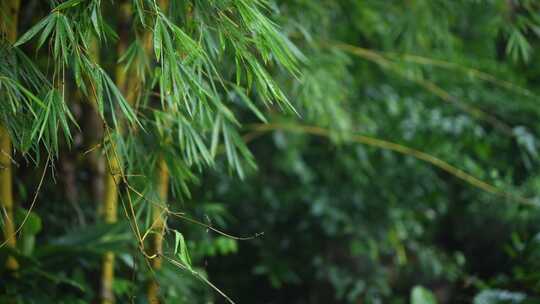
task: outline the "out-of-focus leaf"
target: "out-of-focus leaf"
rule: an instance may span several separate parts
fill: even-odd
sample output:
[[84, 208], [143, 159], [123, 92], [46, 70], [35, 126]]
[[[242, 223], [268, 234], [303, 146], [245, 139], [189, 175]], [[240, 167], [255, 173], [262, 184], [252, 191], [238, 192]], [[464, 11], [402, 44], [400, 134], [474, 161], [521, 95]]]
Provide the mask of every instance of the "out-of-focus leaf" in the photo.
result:
[[411, 291], [410, 299], [410, 303], [413, 304], [437, 304], [436, 298], [435, 297], [431, 291], [421, 286], [415, 286]]

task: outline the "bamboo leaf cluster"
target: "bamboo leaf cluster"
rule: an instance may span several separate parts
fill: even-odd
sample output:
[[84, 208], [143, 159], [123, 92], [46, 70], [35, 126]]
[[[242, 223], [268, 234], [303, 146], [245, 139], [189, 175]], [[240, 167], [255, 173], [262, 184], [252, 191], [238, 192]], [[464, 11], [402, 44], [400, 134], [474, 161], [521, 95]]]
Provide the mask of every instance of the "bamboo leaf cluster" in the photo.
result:
[[[466, 285], [469, 289], [453, 298], [469, 297], [488, 286], [503, 289], [527, 282], [537, 263], [527, 260], [492, 280], [475, 277], [489, 252], [466, 251], [484, 241], [515, 257], [534, 257], [533, 245], [538, 213], [538, 119], [537, 90], [538, 3], [529, 0], [293, 1], [271, 0], [0, 0], [0, 204], [5, 242], [0, 248], [0, 261], [6, 261], [6, 271], [1, 267], [0, 301], [76, 302], [109, 304], [138, 300], [151, 303], [240, 302], [375, 303], [440, 300], [435, 288], [452, 292]], [[60, 301], [48, 289], [65, 293]], [[485, 233], [485, 227], [498, 227], [497, 233]]]
[[[69, 0], [35, 4], [39, 9], [26, 13], [22, 25], [5, 22], [1, 28], [18, 27], [25, 29], [13, 42], [2, 37], [0, 69], [0, 98], [5, 99], [0, 105], [1, 125], [6, 127], [17, 152], [40, 163], [43, 154], [49, 159], [64, 161], [66, 154], [78, 153], [82, 163], [87, 162], [93, 167], [95, 183], [104, 185], [104, 190], [94, 190], [94, 199], [101, 200], [95, 222], [116, 223], [118, 210], [123, 215], [133, 233], [133, 245], [139, 248], [140, 258], [149, 260], [157, 272], [162, 266], [164, 237], [166, 233], [170, 199], [177, 200], [190, 196], [190, 187], [204, 170], [225, 162], [230, 170], [243, 177], [248, 167], [255, 168], [255, 162], [240, 133], [246, 113], [251, 113], [254, 121], [266, 121], [266, 111], [276, 108], [293, 114], [295, 110], [273, 75], [276, 69], [299, 78], [302, 55], [269, 16], [274, 8], [265, 0], [130, 1]], [[116, 258], [113, 250], [103, 252], [101, 299], [105, 304], [113, 300], [112, 290]], [[181, 240], [179, 256], [170, 255], [191, 268], [183, 234], [178, 234]], [[157, 299], [155, 279], [149, 278], [148, 300]], [[173, 184], [173, 198], [169, 198], [168, 184]], [[94, 130], [87, 129], [88, 121], [92, 122]], [[87, 136], [98, 140], [91, 142]]]

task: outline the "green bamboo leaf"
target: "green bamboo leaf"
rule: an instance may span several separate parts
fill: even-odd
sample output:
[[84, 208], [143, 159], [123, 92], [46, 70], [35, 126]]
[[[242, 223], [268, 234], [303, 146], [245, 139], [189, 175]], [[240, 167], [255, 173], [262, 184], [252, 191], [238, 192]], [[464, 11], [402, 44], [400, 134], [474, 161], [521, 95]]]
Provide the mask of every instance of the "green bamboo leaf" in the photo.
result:
[[222, 117], [218, 114], [214, 122], [212, 133], [211, 148], [211, 153], [212, 157], [215, 157], [217, 152], [217, 148], [219, 143], [219, 132], [221, 128], [222, 121]]
[[132, 1], [135, 3], [135, 9], [136, 13], [139, 18], [139, 20], [143, 26], [144, 28], [146, 25], [144, 19], [144, 12], [142, 0], [136, 0]]
[[156, 59], [159, 63], [161, 56], [162, 44], [162, 40], [161, 35], [162, 29], [161, 22], [157, 21], [155, 25], [154, 30], [153, 44], [155, 53]]
[[68, 0], [55, 7], [53, 11], [58, 11], [74, 7], [78, 5], [85, 0]]
[[38, 39], [38, 44], [37, 48], [39, 49], [43, 45], [45, 41], [52, 31], [56, 23], [54, 19], [56, 15], [50, 15], [51, 19], [49, 23], [48, 21], [47, 24], [45, 28], [40, 36], [39, 41]]
[[61, 19], [61, 21], [63, 25], [63, 31], [65, 31], [65, 35], [68, 37], [71, 44], [75, 44], [75, 36], [70, 24], [69, 20], [66, 16], [62, 16]]
[[[44, 108], [46, 107], [43, 101], [40, 100], [40, 99], [18, 82], [14, 82], [15, 84], [27, 98], [33, 101], [39, 106], [42, 108]], [[30, 106], [29, 109], [35, 116], [35, 114]]]
[[184, 266], [190, 270], [192, 270], [192, 265], [190, 257], [187, 246], [185, 242], [184, 236], [179, 232], [175, 230], [174, 229], [175, 235], [175, 247], [174, 252], [175, 256], [177, 256], [183, 264]]
[[52, 18], [53, 15], [49, 15], [49, 16], [45, 18], [31, 28], [20, 37], [14, 45], [16, 47], [21, 45], [25, 43], [30, 40], [34, 36], [50, 22], [51, 22]]
[[61, 35], [59, 34], [60, 30], [59, 31], [60, 25], [60, 21], [58, 20], [56, 20], [55, 25], [55, 32], [56, 32], [54, 36], [55, 38], [53, 52], [54, 57], [57, 59], [59, 58], [60, 49], [61, 45]]
[[267, 121], [266, 117], [262, 114], [258, 108], [253, 104], [247, 95], [245, 95], [241, 88], [237, 86], [233, 86], [237, 94], [244, 103], [261, 121], [266, 123]]
[[181, 238], [183, 238], [182, 234], [179, 232], [175, 230], [174, 229], [175, 237], [174, 255], [175, 256], [176, 256], [180, 245]]
[[101, 33], [99, 23], [100, 25], [97, 8], [95, 6], [92, 10], [91, 17], [91, 21], [95, 32], [98, 36], [98, 38], [101, 38]]

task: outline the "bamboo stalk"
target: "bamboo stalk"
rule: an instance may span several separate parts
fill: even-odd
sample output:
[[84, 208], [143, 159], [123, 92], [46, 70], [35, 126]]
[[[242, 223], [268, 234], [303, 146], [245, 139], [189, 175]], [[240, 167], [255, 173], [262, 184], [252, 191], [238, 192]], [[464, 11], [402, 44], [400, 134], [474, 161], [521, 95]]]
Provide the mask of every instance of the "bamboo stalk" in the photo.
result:
[[[4, 228], [4, 236], [6, 240], [6, 245], [12, 248], [16, 247], [15, 227], [14, 218], [14, 212], [12, 186], [12, 174], [11, 159], [12, 157], [11, 152], [12, 146], [9, 134], [3, 126], [0, 126], [0, 164], [1, 168], [0, 173], [0, 200], [5, 213]], [[17, 270], [19, 265], [15, 258], [10, 256], [7, 260], [6, 265], [7, 269], [13, 271]]]
[[[107, 168], [106, 174], [99, 168], [104, 166], [105, 160], [100, 150], [94, 150], [90, 155], [89, 160], [93, 170], [94, 187], [98, 184], [102, 184], [104, 188], [102, 193], [98, 193], [94, 191], [94, 199], [101, 203], [98, 207], [98, 215], [103, 218], [105, 223], [112, 223], [116, 222], [116, 196], [117, 186], [113, 177], [110, 173], [113, 169]], [[100, 293], [101, 304], [110, 304], [114, 303], [114, 295], [112, 288], [114, 277], [114, 261], [115, 257], [113, 252], [109, 251], [104, 253], [102, 260], [102, 265]], [[97, 126], [97, 121], [102, 121], [99, 116], [97, 96], [90, 96], [90, 102], [94, 111], [92, 119]], [[94, 38], [90, 45], [90, 52], [96, 61], [99, 62], [99, 46]], [[90, 144], [96, 145], [98, 140], [102, 139], [104, 135], [102, 130], [95, 130], [96, 134], [94, 141]], [[107, 167], [112, 167], [111, 162]]]
[[[106, 223], [112, 224], [117, 222], [118, 194], [118, 184], [120, 181], [120, 164], [114, 152], [108, 160], [107, 172], [105, 176], [104, 195], [101, 208], [102, 214]], [[114, 252], [109, 251], [104, 254], [102, 262], [101, 287], [101, 304], [110, 304], [114, 303], [114, 294], [112, 288], [114, 280], [114, 274], [115, 256]], [[120, 6], [119, 27], [119, 38], [117, 48], [117, 53], [119, 57], [125, 52], [128, 46], [129, 34], [128, 29], [131, 10], [130, 4], [125, 0]], [[115, 73], [115, 78], [116, 84], [124, 96], [128, 96], [132, 90], [131, 85], [134, 82], [126, 82], [127, 77], [123, 66], [117, 65]], [[127, 98], [127, 100], [132, 106], [134, 98]], [[111, 142], [114, 140], [108, 133], [107, 140]]]
[[[152, 270], [160, 270], [162, 263], [162, 259], [161, 257], [163, 245], [163, 237], [165, 230], [165, 220], [163, 214], [163, 206], [155, 204], [152, 207], [152, 229], [154, 233], [152, 239], [152, 246], [150, 254], [155, 256], [151, 261]], [[160, 203], [165, 204], [168, 198], [169, 182], [169, 174], [166, 163], [162, 157], [158, 161], [158, 171], [156, 187]], [[149, 282], [147, 294], [147, 299], [150, 304], [159, 304], [159, 284], [155, 279]]]
[[[113, 156], [109, 160], [107, 179], [105, 185], [105, 197], [102, 208], [106, 222], [113, 223], [117, 222], [118, 188], [120, 165], [117, 158]], [[113, 302], [112, 284], [114, 280], [114, 253], [108, 251], [103, 257], [101, 285], [102, 304], [109, 304]], [[129, 103], [133, 106], [137, 97], [141, 84], [141, 80], [136, 77], [132, 77], [128, 79], [124, 66], [118, 65], [116, 69], [116, 84]], [[124, 2], [120, 7], [119, 39], [117, 51], [119, 55], [123, 54], [127, 48], [129, 36], [128, 32], [131, 7], [128, 2]], [[153, 238], [151, 251], [155, 253], [161, 253], [165, 223], [161, 215], [161, 208], [158, 206], [153, 206], [152, 211], [153, 220], [154, 224], [153, 229], [159, 231], [159, 235], [157, 235]], [[164, 161], [160, 159], [158, 164], [159, 168], [158, 181], [158, 194], [161, 200], [165, 201], [167, 197], [169, 177], [166, 165]], [[156, 282], [150, 282], [148, 289], [148, 298], [150, 303], [158, 303], [158, 286]], [[151, 33], [145, 33], [142, 39], [144, 50], [150, 54], [152, 38]], [[161, 268], [161, 259], [158, 254], [156, 258], [151, 261], [151, 265], [154, 270]], [[160, 3], [161, 8], [167, 8], [168, 2], [162, 0]]]
[[[117, 222], [118, 187], [118, 183], [120, 178], [118, 175], [119, 169], [119, 163], [114, 157], [109, 160], [109, 169], [105, 179], [105, 194], [103, 202], [103, 215], [106, 223], [112, 224]], [[114, 303], [114, 295], [112, 290], [112, 286], [114, 281], [114, 272], [115, 256], [114, 252], [109, 251], [104, 254], [102, 262], [101, 291], [101, 303], [104, 304]]]
[[6, 12], [5, 17], [6, 15], [7, 21], [2, 25], [6, 27], [4, 30], [6, 34], [6, 37], [9, 42], [14, 43], [17, 38], [18, 16], [20, 8], [20, 0], [11, 0], [6, 3], [4, 8]]
[[[8, 131], [4, 126], [0, 125], [0, 203], [4, 211], [4, 227], [3, 231], [7, 246], [11, 248], [16, 248], [16, 242], [14, 216], [13, 188], [12, 165], [12, 142]], [[18, 16], [20, 5], [20, 0], [13, 0], [8, 2], [5, 7], [6, 11], [7, 22], [3, 24], [7, 40], [11, 43], [15, 43], [17, 36]], [[15, 271], [19, 268], [19, 264], [15, 258], [10, 256], [7, 260], [6, 267], [8, 270]]]
[[[161, 269], [162, 263], [162, 254], [164, 235], [166, 223], [163, 212], [163, 206], [154, 204], [152, 207], [152, 225], [151, 229], [153, 230], [151, 254], [156, 256], [151, 261], [151, 265], [154, 271]], [[169, 177], [169, 172], [167, 168], [167, 165], [163, 157], [160, 157], [158, 161], [158, 173], [156, 186], [159, 198], [160, 204], [166, 205], [168, 197]], [[149, 281], [147, 296], [149, 304], [159, 304], [159, 285], [156, 279]], [[161, 10], [166, 11], [169, 4], [168, 0], [160, 0], [159, 3]]]
[[[107, 168], [107, 174], [102, 174], [100, 167], [104, 166], [105, 159], [99, 150], [94, 150], [89, 159], [94, 172], [94, 184], [100, 183], [104, 185], [103, 193], [94, 193], [95, 198], [100, 204], [98, 207], [98, 215], [103, 218], [105, 223], [112, 223], [116, 222], [116, 195], [117, 187], [114, 178], [110, 173], [113, 169]], [[100, 293], [101, 304], [110, 304], [114, 303], [114, 295], [112, 288], [114, 277], [114, 253], [109, 251], [104, 254], [102, 258], [102, 265]], [[89, 51], [96, 62], [99, 62], [99, 45], [94, 38], [91, 42]], [[102, 121], [99, 116], [97, 96], [90, 96], [90, 102], [94, 111], [94, 117], [90, 119], [97, 121]], [[90, 143], [94, 146], [96, 143], [104, 137], [103, 130], [98, 130], [94, 140], [97, 142]], [[113, 166], [109, 162], [109, 167]]]
[[[156, 185], [158, 197], [159, 197], [160, 205], [156, 204], [152, 205], [152, 226], [151, 228], [154, 233], [152, 236], [152, 246], [150, 250], [150, 254], [155, 257], [151, 261], [151, 265], [154, 271], [161, 269], [162, 263], [162, 254], [164, 235], [166, 223], [163, 213], [163, 207], [161, 204], [165, 205], [168, 199], [169, 177], [169, 172], [167, 168], [167, 165], [163, 157], [160, 157], [157, 164], [158, 170]], [[155, 279], [148, 282], [147, 299], [150, 304], [159, 304], [159, 284]], [[160, 0], [159, 5], [161, 10], [166, 11], [169, 4], [168, 0]]]

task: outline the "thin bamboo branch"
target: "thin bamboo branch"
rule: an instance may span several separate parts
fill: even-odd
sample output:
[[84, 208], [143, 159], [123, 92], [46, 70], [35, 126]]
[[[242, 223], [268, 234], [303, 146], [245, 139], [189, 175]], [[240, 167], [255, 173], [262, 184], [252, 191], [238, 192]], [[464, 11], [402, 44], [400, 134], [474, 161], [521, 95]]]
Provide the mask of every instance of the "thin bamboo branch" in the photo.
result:
[[509, 81], [502, 79], [500, 79], [490, 74], [474, 68], [470, 68], [457, 63], [410, 54], [405, 54], [386, 52], [387, 55], [404, 61], [427, 66], [433, 66], [449, 70], [459, 71], [466, 75], [473, 77], [516, 93], [529, 97], [537, 97], [534, 93], [527, 89]]
[[[355, 134], [344, 134], [347, 141], [358, 143], [392, 151], [413, 157], [430, 164], [473, 186], [486, 192], [492, 194], [509, 199], [522, 204], [533, 206], [539, 206], [536, 202], [527, 198], [511, 193], [490, 184], [432, 155], [406, 146], [384, 140], [363, 135]], [[328, 138], [332, 136], [329, 130], [316, 126], [292, 124], [286, 124], [270, 123], [268, 124], [255, 124], [250, 126], [252, 130], [261, 134], [265, 132], [275, 131], [279, 130], [293, 132], [304, 133]]]
[[443, 101], [452, 104], [461, 110], [476, 118], [489, 124], [506, 136], [513, 137], [513, 128], [493, 115], [461, 101], [460, 100], [432, 82], [409, 74], [405, 73], [396, 66], [396, 64], [381, 54], [372, 50], [359, 47], [343, 43], [335, 43], [331, 45], [349, 53], [377, 64], [385, 69], [393, 71], [399, 76], [405, 79], [417, 84], [425, 90], [438, 97]]

